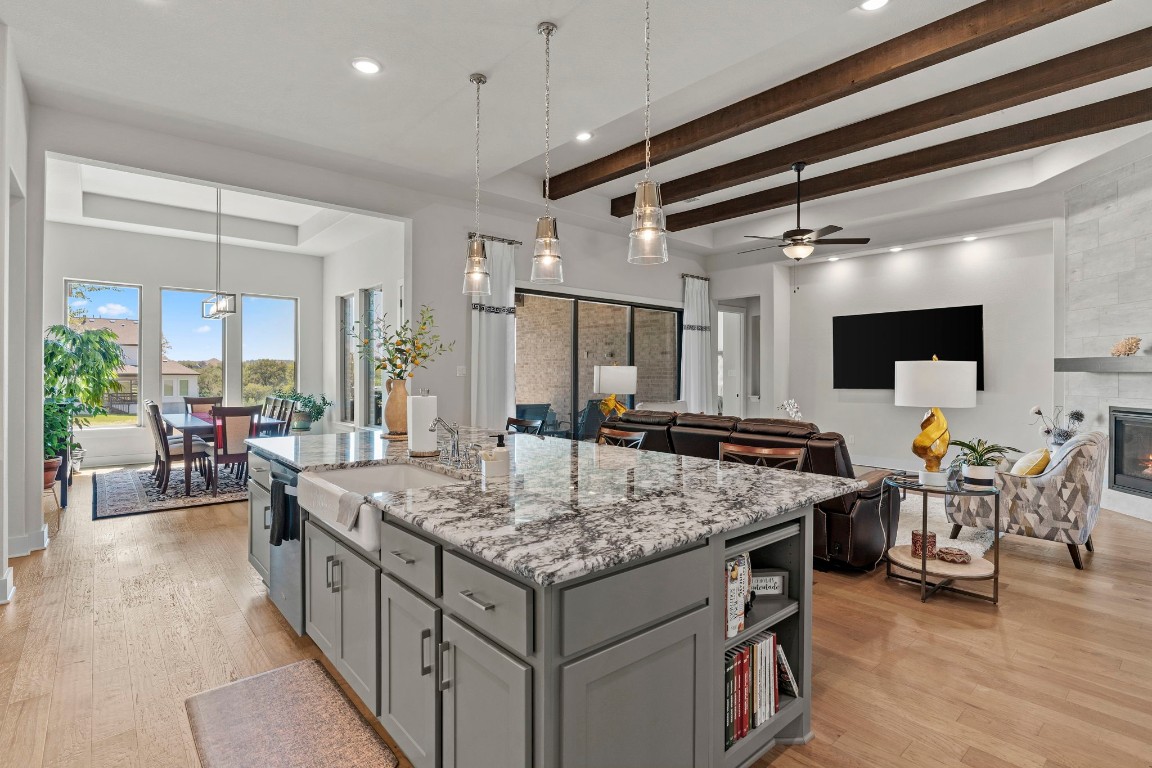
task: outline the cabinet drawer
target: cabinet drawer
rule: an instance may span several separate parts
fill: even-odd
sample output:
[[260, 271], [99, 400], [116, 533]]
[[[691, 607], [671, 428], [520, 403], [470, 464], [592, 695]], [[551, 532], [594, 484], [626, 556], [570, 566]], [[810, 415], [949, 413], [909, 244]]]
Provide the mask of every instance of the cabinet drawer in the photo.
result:
[[271, 464], [268, 460], [261, 457], [249, 449], [248, 460], [250, 480], [265, 488], [270, 490], [271, 486]]
[[440, 547], [411, 532], [389, 522], [381, 521], [380, 526], [381, 553], [380, 557], [383, 567], [411, 586], [431, 597], [440, 596], [439, 565]]
[[563, 624], [561, 631], [562, 653], [570, 657], [585, 649], [673, 615], [688, 607], [705, 602], [709, 595], [711, 557], [707, 546], [564, 590], [561, 597]]
[[473, 626], [526, 657], [533, 651], [533, 595], [532, 590], [489, 571], [449, 551], [443, 555], [443, 602], [456, 614]]

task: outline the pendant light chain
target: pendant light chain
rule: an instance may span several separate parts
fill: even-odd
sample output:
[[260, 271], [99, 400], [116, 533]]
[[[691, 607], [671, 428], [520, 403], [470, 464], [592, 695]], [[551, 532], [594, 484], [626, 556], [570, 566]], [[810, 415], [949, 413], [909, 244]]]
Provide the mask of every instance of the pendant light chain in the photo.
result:
[[545, 119], [544, 123], [545, 133], [545, 216], [550, 216], [550, 44], [552, 32], [552, 28], [546, 28], [543, 33], [545, 38]]
[[480, 229], [480, 121], [481, 117], [480, 108], [480, 87], [484, 80], [480, 77], [474, 77], [475, 89], [475, 149], [474, 164], [475, 186], [474, 209], [474, 230], [479, 237]]
[[651, 92], [651, 79], [650, 10], [650, 0], [645, 1], [645, 28], [644, 32], [645, 54], [645, 110], [644, 114], [645, 128], [645, 168], [644, 179], [648, 181], [651, 164], [651, 139], [650, 116]]

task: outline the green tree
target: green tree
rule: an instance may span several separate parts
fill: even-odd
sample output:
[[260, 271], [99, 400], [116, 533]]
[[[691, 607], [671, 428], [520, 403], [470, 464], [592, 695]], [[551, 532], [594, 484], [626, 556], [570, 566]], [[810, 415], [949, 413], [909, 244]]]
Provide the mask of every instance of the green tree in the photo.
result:
[[279, 389], [292, 389], [295, 385], [295, 362], [290, 360], [258, 359], [242, 362], [242, 398], [245, 403], [256, 404]]

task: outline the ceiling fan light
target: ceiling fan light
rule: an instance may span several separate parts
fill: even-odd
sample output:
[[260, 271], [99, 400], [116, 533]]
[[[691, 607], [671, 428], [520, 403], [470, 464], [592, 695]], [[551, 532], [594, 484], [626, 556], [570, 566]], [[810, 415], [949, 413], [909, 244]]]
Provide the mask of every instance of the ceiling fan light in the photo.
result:
[[666, 239], [665, 218], [661, 205], [658, 183], [648, 180], [642, 180], [636, 184], [636, 194], [628, 257], [628, 262], [633, 264], [648, 265], [666, 263], [669, 259]]
[[816, 248], [810, 243], [801, 242], [799, 243], [793, 243], [783, 247], [782, 249], [785, 255], [792, 260], [799, 261], [811, 255]]
[[549, 283], [554, 284], [563, 282], [563, 273], [557, 225], [555, 218], [550, 216], [538, 217], [531, 277], [531, 283]]
[[491, 296], [491, 288], [485, 244], [483, 240], [477, 237], [473, 237], [469, 241], [463, 288], [463, 293], [472, 296]]

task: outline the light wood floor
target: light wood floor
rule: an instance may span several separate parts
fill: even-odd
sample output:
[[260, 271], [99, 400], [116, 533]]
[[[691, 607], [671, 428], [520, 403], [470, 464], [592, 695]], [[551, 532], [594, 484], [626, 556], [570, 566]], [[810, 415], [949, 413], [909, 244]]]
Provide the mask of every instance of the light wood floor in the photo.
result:
[[[1077, 573], [1064, 547], [1015, 538], [1004, 543], [1000, 607], [942, 594], [922, 605], [914, 587], [885, 582], [882, 570], [870, 575], [816, 574], [814, 714], [815, 740], [807, 746], [776, 749], [760, 766], [837, 766], [1083, 768], [1152, 767], [1152, 524], [1105, 512], [1095, 534], [1096, 552]], [[76, 480], [73, 503], [48, 551], [14, 560], [17, 600], [0, 608], [0, 766], [197, 766], [182, 702], [189, 694], [319, 653], [309, 640], [296, 638], [265, 598], [264, 587], [246, 562], [246, 509], [234, 504], [92, 522], [87, 472]]]

